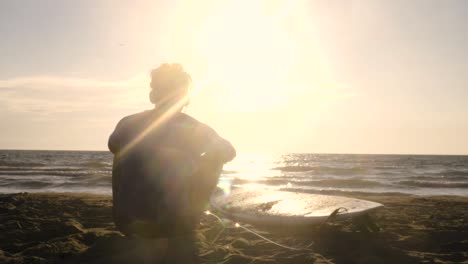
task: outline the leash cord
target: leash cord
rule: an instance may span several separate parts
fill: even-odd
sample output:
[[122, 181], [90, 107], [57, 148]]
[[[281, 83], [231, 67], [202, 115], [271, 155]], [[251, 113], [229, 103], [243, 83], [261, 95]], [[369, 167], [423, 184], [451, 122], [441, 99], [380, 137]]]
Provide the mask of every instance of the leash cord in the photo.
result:
[[[276, 245], [283, 248], [291, 250], [302, 250], [313, 251], [309, 248], [297, 248], [284, 245], [271, 240], [263, 236], [248, 228], [243, 226], [236, 222], [234, 226], [237, 228], [241, 228], [248, 232], [249, 232], [264, 240], [268, 242]], [[207, 210], [205, 213], [207, 215], [211, 215], [217, 219], [220, 223], [223, 223], [222, 219], [220, 217], [213, 213]], [[311, 246], [313, 244], [312, 242]]]

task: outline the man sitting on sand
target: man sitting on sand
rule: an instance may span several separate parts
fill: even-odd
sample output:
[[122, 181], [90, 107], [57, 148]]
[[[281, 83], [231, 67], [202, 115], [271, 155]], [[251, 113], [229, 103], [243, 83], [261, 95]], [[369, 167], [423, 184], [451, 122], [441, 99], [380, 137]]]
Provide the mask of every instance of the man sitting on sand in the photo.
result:
[[149, 97], [155, 108], [123, 118], [117, 125], [108, 142], [109, 149], [114, 155], [112, 182], [113, 192], [113, 218], [118, 229], [127, 236], [154, 237], [176, 237], [192, 233], [216, 183], [224, 163], [233, 159], [237, 153], [229, 142], [218, 135], [213, 129], [182, 112], [188, 104], [192, 78], [185, 72], [180, 64], [163, 64], [151, 72], [151, 90]]

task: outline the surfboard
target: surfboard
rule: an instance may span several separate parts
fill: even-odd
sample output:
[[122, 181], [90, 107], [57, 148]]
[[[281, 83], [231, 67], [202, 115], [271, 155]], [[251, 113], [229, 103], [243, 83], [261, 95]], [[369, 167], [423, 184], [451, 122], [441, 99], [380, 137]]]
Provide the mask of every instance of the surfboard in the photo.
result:
[[364, 214], [383, 206], [382, 204], [370, 201], [338, 196], [314, 194], [280, 191], [268, 190], [247, 190], [237, 189], [228, 194], [221, 193], [211, 196], [210, 201], [211, 206], [225, 217], [232, 220], [245, 222], [246, 223], [268, 225], [311, 225], [323, 223], [333, 214], [335, 219], [344, 219]]

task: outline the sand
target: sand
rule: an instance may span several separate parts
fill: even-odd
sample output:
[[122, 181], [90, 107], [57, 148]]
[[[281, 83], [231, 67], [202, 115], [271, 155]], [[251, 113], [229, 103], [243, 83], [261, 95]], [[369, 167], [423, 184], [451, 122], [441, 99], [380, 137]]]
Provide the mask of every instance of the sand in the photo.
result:
[[[184, 245], [193, 245], [197, 249], [200, 262], [205, 263], [422, 263], [445, 263], [468, 262], [468, 198], [447, 196], [425, 197], [394, 195], [375, 195], [355, 194], [353, 197], [384, 203], [385, 207], [374, 212], [371, 216], [378, 229], [371, 225], [365, 225], [357, 220], [333, 222], [300, 230], [292, 229], [243, 225], [273, 240], [292, 247], [307, 247], [307, 249], [295, 250], [286, 249], [267, 242], [241, 228], [236, 228], [233, 223], [220, 224], [214, 217], [203, 215], [193, 243], [189, 238], [183, 237], [176, 239], [174, 243], [181, 243], [171, 254], [183, 255]], [[80, 194], [32, 193], [0, 194], [0, 263], [157, 263], [163, 261], [167, 251], [168, 243], [167, 239], [152, 240], [137, 238], [124, 238], [114, 227], [111, 215], [111, 196]]]

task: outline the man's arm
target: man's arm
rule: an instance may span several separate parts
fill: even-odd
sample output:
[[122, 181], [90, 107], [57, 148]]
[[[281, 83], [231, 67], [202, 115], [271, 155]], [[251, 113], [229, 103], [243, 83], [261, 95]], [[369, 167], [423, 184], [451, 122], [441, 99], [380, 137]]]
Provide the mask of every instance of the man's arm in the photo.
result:
[[215, 162], [212, 164], [219, 164], [221, 165], [234, 159], [236, 155], [236, 151], [231, 143], [225, 139], [219, 136], [216, 131], [207, 125], [187, 115], [181, 115], [182, 119], [181, 121], [186, 124], [190, 127], [189, 131], [186, 136], [189, 137], [191, 142], [195, 143], [194, 145], [195, 149], [193, 149], [202, 161]]
[[214, 160], [218, 161], [224, 164], [225, 163], [230, 161], [235, 158], [236, 154], [236, 151], [230, 142], [218, 136], [216, 138], [212, 139], [208, 146], [204, 155], [206, 159]]
[[203, 160], [207, 160], [212, 161], [223, 164], [228, 162], [235, 158], [236, 154], [236, 151], [230, 142], [223, 138], [218, 135], [213, 129], [206, 125], [202, 125], [203, 135], [204, 141], [205, 143], [201, 155]]
[[119, 135], [123, 132], [121, 132], [123, 125], [123, 123], [124, 119], [122, 119], [117, 125], [113, 132], [110, 136], [108, 142], [108, 147], [110, 151], [114, 154], [116, 154], [120, 149], [121, 143], [120, 145], [121, 135]]

